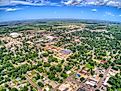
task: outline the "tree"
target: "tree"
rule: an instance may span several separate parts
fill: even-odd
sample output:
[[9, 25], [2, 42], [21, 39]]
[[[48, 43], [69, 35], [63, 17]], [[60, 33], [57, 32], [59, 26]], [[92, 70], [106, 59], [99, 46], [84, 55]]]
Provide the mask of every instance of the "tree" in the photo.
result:
[[99, 78], [100, 76], [102, 79], [103, 75], [104, 74], [99, 74]]
[[61, 79], [57, 82], [62, 83], [64, 81]]
[[62, 70], [61, 66], [58, 66], [58, 64], [55, 68], [55, 69], [57, 72], [61, 72]]
[[69, 76], [65, 73], [63, 73], [62, 72], [61, 77], [65, 78], [64, 79], [68, 77]]
[[101, 91], [98, 89], [94, 90], [97, 91]]
[[31, 86], [30, 87], [31, 91], [38, 91], [36, 89]]
[[45, 58], [46, 57], [49, 55], [47, 51], [42, 54]]
[[49, 56], [48, 58], [48, 62], [56, 62], [57, 60], [58, 59], [52, 56]]
[[13, 88], [9, 91], [18, 91], [18, 89], [17, 88]]
[[95, 88], [98, 86], [94, 85], [94, 89]]
[[38, 65], [37, 63], [38, 66], [42, 66], [42, 61], [38, 61]]
[[3, 87], [0, 87], [0, 91], [5, 91], [7, 90]]
[[48, 77], [51, 81], [52, 80], [55, 78], [55, 75], [51, 73], [48, 75]]
[[38, 82], [38, 84], [40, 87], [44, 87], [44, 84], [42, 82]]
[[115, 90], [119, 91], [117, 90], [121, 88], [121, 80], [120, 82], [121, 78], [121, 73], [117, 73], [116, 75], [109, 78], [108, 83], [113, 87], [107, 89], [113, 89], [115, 91]]
[[28, 87], [26, 86], [24, 86], [24, 87], [19, 90], [21, 91], [28, 91]]
[[35, 79], [38, 80], [40, 79], [40, 76], [37, 72], [37, 75]]
[[40, 67], [36, 69], [41, 73], [45, 72], [44, 71], [43, 67]]
[[81, 76], [80, 81], [84, 81], [85, 79], [86, 78], [82, 77]]
[[50, 67], [50, 63], [45, 62], [43, 66], [46, 67]]
[[60, 80], [58, 79], [60, 78], [56, 77], [54, 78], [53, 79], [53, 80], [58, 82]]
[[71, 66], [68, 65], [67, 67], [66, 65], [64, 69], [67, 71], [71, 69]]
[[61, 60], [61, 64], [65, 63], [64, 62], [64, 60]]

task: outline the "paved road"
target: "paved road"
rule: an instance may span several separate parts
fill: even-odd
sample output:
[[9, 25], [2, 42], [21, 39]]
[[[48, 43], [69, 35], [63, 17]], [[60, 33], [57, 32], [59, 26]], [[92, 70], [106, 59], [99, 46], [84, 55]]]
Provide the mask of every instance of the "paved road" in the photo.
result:
[[112, 67], [111, 65], [105, 72], [103, 78], [101, 78], [95, 90], [100, 88], [102, 85], [104, 80]]
[[67, 81], [69, 81], [73, 78], [75, 74], [74, 74], [70, 76], [64, 80], [62, 84], [58, 85], [55, 89], [54, 87], [54, 91], [58, 91], [57, 90], [59, 87], [60, 86]]
[[[69, 82], [74, 83], [78, 85], [78, 87], [83, 88], [87, 91], [93, 91], [90, 87], [84, 84], [83, 83], [83, 82], [78, 81], [75, 79], [74, 79], [76, 74], [74, 74], [68, 77], [68, 78], [64, 80], [62, 84], [66, 82], [66, 81]], [[55, 88], [54, 87], [54, 91], [58, 91], [56, 90], [58, 89], [60, 85], [58, 86]]]
[[29, 83], [35, 88], [39, 91], [42, 91], [42, 89], [30, 79], [28, 75], [25, 75], [26, 78]]

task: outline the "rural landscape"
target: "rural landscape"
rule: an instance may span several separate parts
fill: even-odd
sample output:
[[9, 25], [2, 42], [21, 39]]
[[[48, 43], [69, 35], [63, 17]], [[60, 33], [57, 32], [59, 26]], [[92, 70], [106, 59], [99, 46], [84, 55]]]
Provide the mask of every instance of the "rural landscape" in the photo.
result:
[[30, 23], [28, 22], [24, 23], [14, 22], [16, 23], [3, 24], [3, 22], [0, 26], [0, 91], [121, 91], [121, 23], [105, 22], [84, 21], [76, 20], [50, 20], [46, 21], [37, 21], [39, 22], [34, 21]]
[[121, 0], [0, 0], [0, 91], [121, 91]]

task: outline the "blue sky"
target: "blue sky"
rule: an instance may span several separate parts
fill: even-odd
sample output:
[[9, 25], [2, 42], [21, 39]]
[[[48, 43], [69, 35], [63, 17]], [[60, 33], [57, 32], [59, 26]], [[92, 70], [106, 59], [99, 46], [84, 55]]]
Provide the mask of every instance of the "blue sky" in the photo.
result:
[[[120, 8], [116, 6], [115, 7], [111, 5], [95, 5], [85, 4], [83, 5], [79, 3], [78, 5], [77, 3], [76, 4], [72, 2], [73, 0], [50, 0], [52, 1], [47, 0], [20, 0], [16, 2], [16, 0], [14, 0], [15, 3], [13, 4], [13, 0], [10, 2], [0, 2], [0, 22], [7, 21], [20, 20], [37, 19], [50, 19], [54, 18], [59, 19], [92, 19], [99, 20], [116, 21], [121, 22], [121, 8]], [[94, 0], [93, 0], [89, 0], [92, 4], [92, 1], [94, 2]], [[79, 1], [81, 0], [76, 0], [74, 1]], [[69, 4], [68, 6], [67, 4], [68, 2]], [[6, 0], [2, 0], [4, 1]], [[22, 3], [20, 2], [22, 1]], [[63, 4], [64, 2], [65, 4]], [[73, 4], [75, 5], [72, 5]]]

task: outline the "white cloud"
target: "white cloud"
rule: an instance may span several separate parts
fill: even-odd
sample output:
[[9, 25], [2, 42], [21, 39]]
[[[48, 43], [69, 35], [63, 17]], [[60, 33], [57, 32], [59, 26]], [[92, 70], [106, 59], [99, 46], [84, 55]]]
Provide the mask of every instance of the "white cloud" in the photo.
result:
[[105, 12], [106, 15], [111, 16], [115, 16], [113, 13], [109, 12]]
[[49, 3], [50, 6], [62, 6], [60, 4], [56, 3]]
[[[50, 5], [52, 3], [47, 0], [23, 0], [25, 1], [21, 0], [6, 0], [6, 3], [5, 0], [0, 0], [0, 6], [9, 5], [15, 5], [19, 4], [26, 5], [35, 5], [39, 6], [44, 5]], [[54, 4], [55, 4], [55, 3], [54, 2]]]
[[20, 10], [22, 8], [6, 8], [5, 11], [10, 12]]
[[76, 6], [81, 5], [85, 5], [83, 6], [88, 5], [101, 5], [112, 6], [121, 7], [121, 0], [60, 0], [60, 3], [59, 1], [55, 3], [53, 2], [50, 1], [52, 0], [0, 0], [0, 6], [9, 5], [15, 5], [19, 4], [28, 5], [35, 5], [39, 6], [44, 5], [56, 6], [67, 5], [78, 5]]
[[23, 8], [0, 8], [0, 10], [10, 12], [20, 10]]
[[5, 10], [9, 12], [10, 11], [16, 11], [16, 9], [14, 8], [9, 8]]
[[65, 2], [63, 0], [62, 2], [63, 4], [68, 5], [72, 3], [73, 1], [74, 0], [69, 0]]
[[121, 1], [119, 0], [62, 0], [62, 3], [66, 5], [99, 5], [112, 6], [121, 7]]
[[79, 5], [82, 0], [69, 0], [67, 1], [62, 1], [60, 2], [66, 5]]
[[121, 15], [119, 15], [120, 16], [121, 18]]
[[15, 1], [11, 1], [11, 4], [26, 4], [24, 5], [28, 4], [32, 4], [29, 2], [23, 1], [19, 1], [13, 0]]
[[86, 4], [92, 5], [96, 5], [96, 3], [94, 2], [87, 2]]
[[[16, 0], [12, 0], [11, 3], [13, 5], [21, 4], [24, 5], [28, 5], [41, 6], [45, 5], [56, 6], [61, 6], [61, 5], [57, 3], [53, 3], [49, 1], [45, 0], [37, 0], [39, 1], [35, 0], [30, 0], [22, 1]], [[33, 2], [32, 3], [32, 1], [33, 1]]]
[[0, 0], [0, 6], [5, 5], [9, 5], [10, 4], [10, 0]]
[[107, 4], [107, 5], [112, 6], [117, 6], [121, 7], [121, 1], [116, 1], [118, 0], [112, 1], [114, 0], [109, 0]]
[[11, 1], [11, 4], [15, 5], [14, 4], [16, 5], [18, 4], [27, 5], [46, 5], [43, 3], [34, 3], [26, 1], [22, 1], [15, 0]]
[[97, 12], [97, 9], [93, 9], [90, 11], [94, 12]]

